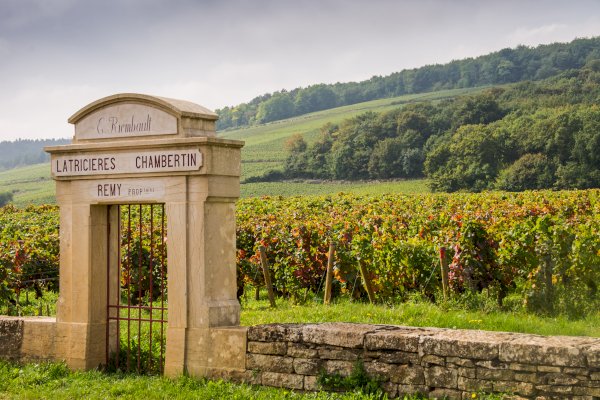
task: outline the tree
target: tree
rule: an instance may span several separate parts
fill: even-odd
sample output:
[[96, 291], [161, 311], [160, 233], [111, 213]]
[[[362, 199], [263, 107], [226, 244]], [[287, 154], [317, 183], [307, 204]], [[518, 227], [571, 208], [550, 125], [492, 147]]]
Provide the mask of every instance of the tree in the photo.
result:
[[299, 177], [306, 174], [307, 170], [307, 163], [306, 156], [307, 144], [301, 134], [295, 134], [285, 142], [285, 149], [289, 152], [284, 164], [285, 176], [292, 178]]
[[287, 118], [294, 115], [294, 104], [291, 99], [290, 96], [284, 93], [278, 93], [266, 101], [261, 103], [256, 114], [256, 120], [260, 123], [264, 123]]
[[526, 154], [510, 166], [501, 172], [496, 185], [498, 189], [509, 191], [517, 191], [541, 189], [552, 187], [555, 180], [555, 171], [556, 167], [544, 154]]
[[0, 207], [4, 206], [9, 203], [13, 200], [13, 193], [11, 192], [0, 192]]
[[495, 137], [493, 127], [481, 125], [463, 125], [453, 135], [449, 143], [441, 141], [437, 146], [448, 146], [447, 152], [441, 149], [433, 151], [432, 157], [436, 157], [437, 168], [433, 169], [433, 161], [428, 161], [428, 171], [432, 180], [431, 185], [433, 190], [451, 192], [462, 190], [481, 191], [492, 187], [498, 172], [502, 159], [504, 141], [502, 137]]

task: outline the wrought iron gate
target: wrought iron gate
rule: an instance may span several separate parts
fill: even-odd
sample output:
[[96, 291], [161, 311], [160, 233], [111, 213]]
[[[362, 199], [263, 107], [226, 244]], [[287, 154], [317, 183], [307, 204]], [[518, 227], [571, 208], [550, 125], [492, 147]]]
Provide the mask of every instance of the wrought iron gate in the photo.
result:
[[152, 374], [162, 374], [164, 367], [164, 361], [166, 337], [167, 307], [166, 226], [164, 204], [111, 205], [108, 214], [108, 227], [107, 304], [106, 357], [108, 370]]

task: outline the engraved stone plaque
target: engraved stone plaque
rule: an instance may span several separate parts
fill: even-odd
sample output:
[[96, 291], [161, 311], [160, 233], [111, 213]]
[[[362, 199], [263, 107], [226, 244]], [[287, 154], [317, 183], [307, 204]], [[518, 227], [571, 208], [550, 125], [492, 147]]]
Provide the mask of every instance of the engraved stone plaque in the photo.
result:
[[157, 108], [135, 103], [120, 103], [97, 110], [86, 116], [75, 124], [75, 136], [79, 139], [93, 139], [124, 138], [146, 136], [177, 134], [177, 117]]

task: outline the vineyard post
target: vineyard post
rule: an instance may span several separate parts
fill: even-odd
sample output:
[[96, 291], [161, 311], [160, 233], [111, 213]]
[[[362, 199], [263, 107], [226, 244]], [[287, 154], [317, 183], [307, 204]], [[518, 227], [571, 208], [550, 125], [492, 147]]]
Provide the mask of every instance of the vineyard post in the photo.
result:
[[546, 310], [550, 313], [554, 313], [554, 291], [552, 279], [553, 273], [553, 262], [551, 254], [549, 254], [544, 257], [542, 265], [543, 276], [544, 286], [544, 294], [545, 304]]
[[270, 275], [268, 262], [264, 246], [260, 246], [259, 249], [262, 267], [265, 282], [271, 307], [275, 308], [276, 306]]
[[375, 298], [373, 290], [370, 281], [368, 280], [367, 273], [366, 269], [362, 261], [359, 261], [359, 265], [360, 271], [365, 288], [367, 292], [370, 303], [373, 304], [375, 303]]
[[333, 273], [333, 269], [335, 250], [335, 244], [332, 242], [330, 242], [328, 255], [328, 259], [326, 277], [324, 297], [324, 304], [329, 305], [331, 300]]
[[444, 300], [448, 299], [447, 298], [448, 292], [448, 264], [446, 256], [446, 248], [444, 247], [440, 247], [439, 253], [440, 259], [440, 263], [442, 279], [442, 287]]

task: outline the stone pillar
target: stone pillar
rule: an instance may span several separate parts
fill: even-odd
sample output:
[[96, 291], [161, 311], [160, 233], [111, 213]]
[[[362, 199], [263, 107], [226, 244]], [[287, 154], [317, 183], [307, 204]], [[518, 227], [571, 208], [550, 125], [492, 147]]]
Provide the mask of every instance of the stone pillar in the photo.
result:
[[60, 207], [60, 292], [57, 308], [57, 336], [60, 336], [58, 354], [67, 361], [68, 366], [78, 369], [88, 369], [95, 368], [105, 363], [107, 284], [107, 227], [108, 213], [107, 206], [92, 205], [72, 201], [71, 184], [59, 182], [57, 186], [57, 201]]

